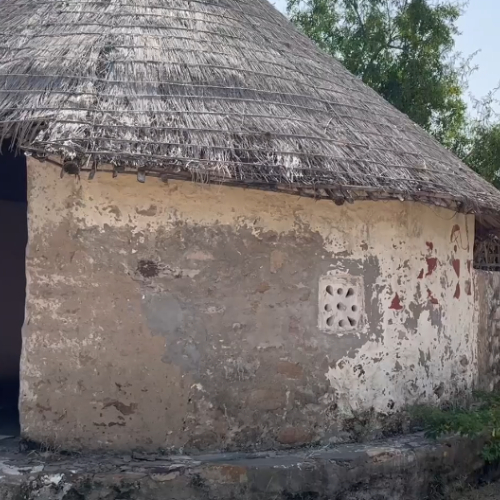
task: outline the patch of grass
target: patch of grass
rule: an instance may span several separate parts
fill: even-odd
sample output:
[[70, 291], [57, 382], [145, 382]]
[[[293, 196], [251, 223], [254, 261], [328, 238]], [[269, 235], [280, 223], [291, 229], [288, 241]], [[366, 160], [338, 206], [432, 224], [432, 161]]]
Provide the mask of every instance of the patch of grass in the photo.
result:
[[475, 393], [472, 401], [466, 406], [460, 407], [436, 408], [422, 405], [411, 408], [410, 413], [414, 422], [423, 426], [427, 437], [436, 438], [447, 435], [456, 434], [471, 438], [483, 437], [486, 441], [482, 451], [482, 458], [488, 463], [496, 463], [500, 461], [500, 393]]

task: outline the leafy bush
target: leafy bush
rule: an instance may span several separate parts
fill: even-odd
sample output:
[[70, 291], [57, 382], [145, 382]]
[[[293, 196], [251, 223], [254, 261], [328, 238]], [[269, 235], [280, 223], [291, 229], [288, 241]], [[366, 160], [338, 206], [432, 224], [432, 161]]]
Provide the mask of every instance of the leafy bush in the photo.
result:
[[424, 427], [426, 436], [433, 438], [453, 434], [458, 434], [465, 437], [473, 438], [484, 437], [486, 441], [482, 451], [482, 457], [488, 463], [500, 461], [500, 394], [490, 393], [476, 393], [472, 402], [466, 407], [455, 407], [443, 409], [425, 406], [419, 406], [412, 408], [411, 413], [415, 423], [420, 424]]

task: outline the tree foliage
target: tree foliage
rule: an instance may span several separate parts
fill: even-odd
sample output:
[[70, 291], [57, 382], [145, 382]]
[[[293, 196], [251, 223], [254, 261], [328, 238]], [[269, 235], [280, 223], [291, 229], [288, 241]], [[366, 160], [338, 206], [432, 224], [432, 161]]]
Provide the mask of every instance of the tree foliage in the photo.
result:
[[500, 122], [498, 114], [495, 110], [498, 106], [495, 96], [498, 89], [495, 89], [482, 99], [475, 102], [474, 107], [476, 111], [476, 117], [468, 122], [468, 133], [461, 149], [458, 155], [474, 170], [498, 188], [500, 188]]
[[484, 124], [479, 123], [473, 129], [466, 154], [462, 156], [463, 161], [469, 165], [474, 170], [498, 188], [500, 188], [500, 179], [499, 175], [500, 169], [500, 123]]
[[347, 68], [422, 127], [431, 133], [443, 144], [489, 181], [500, 187], [500, 121], [492, 114], [493, 104], [491, 95], [480, 103], [481, 112], [472, 119], [468, 114], [464, 94], [469, 73], [467, 65], [459, 64], [458, 56], [454, 52], [454, 39], [457, 34], [457, 22], [461, 14], [460, 4], [455, 0], [288, 0], [288, 11], [292, 21], [324, 50], [342, 61]]

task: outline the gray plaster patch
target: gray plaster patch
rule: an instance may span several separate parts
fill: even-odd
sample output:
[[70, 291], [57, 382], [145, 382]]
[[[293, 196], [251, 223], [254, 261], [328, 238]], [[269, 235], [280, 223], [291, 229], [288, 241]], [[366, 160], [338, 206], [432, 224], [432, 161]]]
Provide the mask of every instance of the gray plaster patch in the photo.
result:
[[364, 261], [362, 271], [364, 276], [365, 294], [365, 310], [369, 327], [369, 331], [370, 335], [374, 335], [377, 340], [383, 340], [383, 314], [380, 308], [380, 297], [386, 287], [376, 283], [381, 274], [379, 261], [378, 258], [374, 256], [370, 256]]
[[166, 292], [156, 295], [149, 291], [143, 297], [142, 305], [148, 326], [152, 335], [165, 337], [165, 351], [161, 359], [166, 363], [178, 365], [189, 371], [197, 373], [205, 368], [207, 360], [202, 357], [202, 352], [208, 353], [205, 347], [204, 336], [197, 333], [205, 331], [203, 324], [192, 312], [189, 304], [181, 302], [175, 295]]
[[423, 305], [417, 302], [411, 302], [408, 307], [410, 313], [405, 320], [404, 325], [407, 331], [412, 333], [416, 333], [418, 328], [418, 323], [423, 310]]
[[427, 352], [427, 355], [423, 350], [419, 349], [419, 360], [418, 364], [425, 368], [428, 377], [430, 368], [429, 367], [429, 363], [431, 358], [430, 351]]
[[411, 314], [409, 314], [404, 323], [404, 325], [409, 332], [416, 333], [418, 328], [419, 321], [422, 314], [426, 310], [429, 314], [429, 320], [432, 326], [437, 328], [438, 339], [440, 339], [443, 327], [443, 315], [441, 307], [434, 304], [429, 300], [422, 300], [421, 292], [420, 294], [418, 290], [415, 296], [415, 301], [411, 302], [408, 308]]
[[159, 295], [145, 294], [142, 303], [148, 326], [153, 335], [166, 336], [171, 333], [178, 332], [182, 330], [184, 323], [184, 313], [178, 300], [174, 295], [167, 293]]

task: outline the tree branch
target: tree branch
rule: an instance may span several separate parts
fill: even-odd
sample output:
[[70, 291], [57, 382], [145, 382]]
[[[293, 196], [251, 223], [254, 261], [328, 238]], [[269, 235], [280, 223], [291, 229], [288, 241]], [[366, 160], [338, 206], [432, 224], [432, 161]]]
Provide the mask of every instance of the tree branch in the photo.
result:
[[349, 0], [348, 3], [354, 11], [358, 19], [363, 34], [364, 40], [365, 41], [366, 41], [366, 37], [367, 35], [364, 22], [362, 18], [359, 10], [359, 6], [357, 0]]

